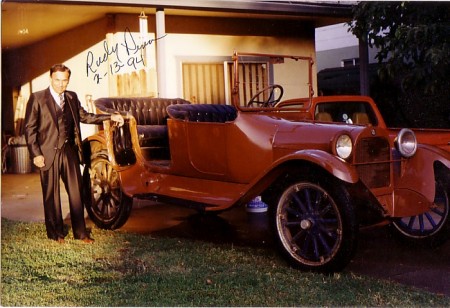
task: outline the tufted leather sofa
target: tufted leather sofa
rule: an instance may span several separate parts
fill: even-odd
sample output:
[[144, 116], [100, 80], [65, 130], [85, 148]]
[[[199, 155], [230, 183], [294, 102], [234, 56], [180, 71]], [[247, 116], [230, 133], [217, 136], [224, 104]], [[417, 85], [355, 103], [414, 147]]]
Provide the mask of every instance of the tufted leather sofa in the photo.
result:
[[209, 122], [224, 123], [228, 121], [233, 121], [237, 117], [237, 113], [235, 107], [229, 105], [203, 104], [194, 104], [190, 105], [171, 105], [167, 107], [167, 112], [170, 117], [174, 119], [178, 119], [186, 121], [201, 122]]
[[170, 99], [166, 98], [134, 97], [114, 97], [112, 98], [100, 98], [94, 101], [95, 105], [99, 113], [110, 113], [119, 112], [124, 115], [130, 114], [136, 119], [137, 125], [137, 131], [139, 136], [140, 144], [143, 156], [147, 159], [168, 159], [169, 155], [168, 135], [167, 126], [167, 120], [168, 114], [166, 108], [171, 105], [186, 104], [190, 104], [189, 101], [179, 98]]

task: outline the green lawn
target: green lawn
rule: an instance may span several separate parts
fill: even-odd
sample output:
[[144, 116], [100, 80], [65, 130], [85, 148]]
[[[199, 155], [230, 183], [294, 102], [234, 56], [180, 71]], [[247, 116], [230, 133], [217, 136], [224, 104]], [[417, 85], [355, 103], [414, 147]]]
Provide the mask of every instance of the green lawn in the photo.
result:
[[20, 223], [2, 219], [1, 278], [2, 285], [1, 306], [357, 306], [450, 306], [450, 298], [432, 294], [393, 283], [347, 273], [330, 276], [301, 272], [290, 268], [278, 257], [277, 253], [269, 249], [216, 244], [186, 239], [167, 238], [92, 229], [96, 244], [89, 245], [73, 240], [70, 234], [64, 245], [45, 239], [45, 228], [43, 223]]

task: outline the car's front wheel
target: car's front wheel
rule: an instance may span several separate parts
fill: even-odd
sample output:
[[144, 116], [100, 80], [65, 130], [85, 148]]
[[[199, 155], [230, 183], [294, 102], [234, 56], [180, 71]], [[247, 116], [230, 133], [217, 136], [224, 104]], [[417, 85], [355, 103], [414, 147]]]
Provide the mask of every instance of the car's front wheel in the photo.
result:
[[348, 192], [342, 184], [338, 183], [331, 184], [327, 181], [318, 181], [298, 180], [287, 183], [280, 188], [272, 208], [276, 240], [283, 254], [292, 265], [303, 270], [330, 273], [342, 270], [350, 261], [356, 248], [358, 229], [354, 210]]
[[85, 167], [83, 175], [83, 190], [86, 208], [90, 218], [99, 228], [106, 229], [116, 229], [121, 227], [128, 219], [132, 208], [132, 199], [126, 195], [121, 191], [119, 174], [112, 166], [107, 157], [106, 153], [102, 151], [93, 154], [91, 158], [90, 167]]

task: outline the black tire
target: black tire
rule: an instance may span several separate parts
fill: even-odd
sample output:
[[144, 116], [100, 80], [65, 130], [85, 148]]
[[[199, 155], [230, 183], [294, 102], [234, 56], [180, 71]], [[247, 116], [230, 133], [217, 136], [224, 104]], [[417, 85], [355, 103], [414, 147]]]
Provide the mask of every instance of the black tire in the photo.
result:
[[395, 219], [392, 223], [392, 230], [395, 237], [408, 244], [432, 247], [437, 247], [443, 244], [448, 239], [450, 231], [450, 190], [448, 181], [439, 178], [435, 183], [436, 187], [435, 197], [433, 207], [429, 211], [419, 215]]
[[83, 191], [86, 208], [90, 218], [99, 228], [104, 229], [113, 230], [121, 227], [128, 220], [132, 206], [132, 199], [126, 195], [121, 191], [119, 175], [113, 168], [108, 159], [106, 153], [103, 151], [95, 153], [91, 156], [90, 166], [85, 167], [83, 175]]
[[326, 273], [332, 273], [342, 270], [351, 260], [356, 249], [358, 234], [358, 229], [355, 212], [348, 192], [342, 183], [335, 181], [314, 181], [298, 179], [294, 181], [290, 181], [278, 189], [271, 208], [274, 227], [275, 240], [283, 255], [291, 265], [302, 270]]

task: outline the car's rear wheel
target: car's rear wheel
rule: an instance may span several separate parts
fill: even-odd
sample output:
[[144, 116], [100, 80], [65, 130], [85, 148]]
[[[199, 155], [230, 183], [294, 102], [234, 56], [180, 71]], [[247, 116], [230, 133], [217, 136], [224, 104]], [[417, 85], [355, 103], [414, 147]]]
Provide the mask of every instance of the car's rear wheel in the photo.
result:
[[434, 202], [430, 210], [422, 214], [408, 217], [404, 217], [396, 219], [392, 223], [394, 235], [398, 238], [407, 243], [416, 245], [418, 244], [426, 246], [435, 247], [441, 245], [448, 239], [450, 231], [450, 189], [447, 182], [442, 179], [438, 179], [435, 183], [436, 190]]
[[272, 209], [276, 241], [283, 254], [292, 265], [303, 270], [329, 273], [342, 270], [350, 261], [356, 248], [358, 229], [354, 210], [348, 192], [342, 184], [338, 183], [330, 184], [326, 181], [311, 182], [306, 180], [298, 180], [282, 186], [274, 203]]
[[90, 166], [85, 167], [83, 175], [83, 190], [86, 208], [90, 218], [99, 228], [106, 229], [116, 229], [121, 227], [128, 219], [132, 208], [132, 199], [126, 195], [121, 191], [119, 174], [112, 166], [107, 157], [106, 152], [102, 151], [93, 154], [91, 158]]

